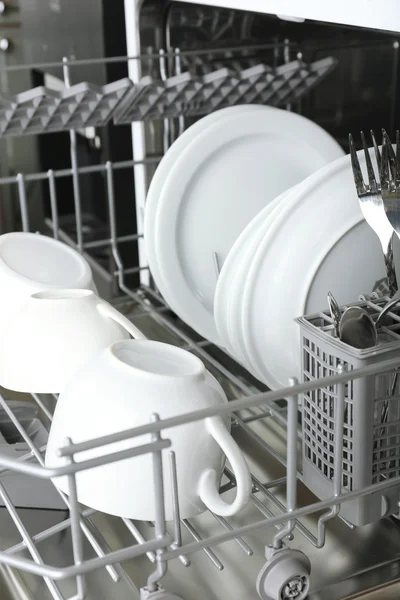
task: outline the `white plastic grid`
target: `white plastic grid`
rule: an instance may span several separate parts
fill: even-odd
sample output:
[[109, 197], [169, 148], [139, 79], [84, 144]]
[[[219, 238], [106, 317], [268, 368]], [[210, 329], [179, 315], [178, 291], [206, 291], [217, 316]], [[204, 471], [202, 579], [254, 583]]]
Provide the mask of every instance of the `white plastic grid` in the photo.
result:
[[103, 86], [98, 86], [85, 82], [77, 84], [60, 91], [53, 90], [42, 86], [11, 96], [1, 93], [0, 100], [0, 136], [15, 136], [44, 133], [72, 129], [78, 129], [91, 126], [98, 127], [106, 125], [112, 117], [114, 110], [118, 104], [133, 85], [129, 78], [125, 78]]
[[150, 76], [143, 77], [136, 85], [127, 77], [101, 87], [85, 81], [59, 91], [40, 86], [15, 95], [0, 94], [0, 136], [16, 136], [103, 126], [113, 118], [115, 124], [120, 124], [179, 116], [198, 116], [225, 107], [243, 103], [265, 104], [279, 106], [298, 101], [331, 71], [336, 65], [336, 59], [328, 57], [308, 65], [299, 59], [274, 69], [262, 64], [240, 70], [223, 68], [203, 75], [195, 75], [188, 72], [157, 80]]
[[263, 64], [256, 65], [247, 69], [238, 71], [226, 68], [202, 75], [195, 75], [184, 73], [158, 80], [148, 76], [144, 77], [126, 96], [116, 110], [113, 122], [117, 124], [181, 116], [197, 116], [230, 106], [247, 103], [280, 106], [299, 101], [315, 85], [331, 72], [337, 63], [335, 59], [328, 57], [308, 65], [300, 59], [280, 66], [275, 69]]
[[[334, 476], [334, 440], [336, 393], [333, 385], [328, 388], [324, 388], [304, 394], [302, 414], [302, 431], [305, 456], [328, 481], [332, 481]], [[304, 381], [309, 381], [338, 374], [340, 365], [347, 369], [352, 368], [349, 364], [325, 352], [309, 339], [303, 338], [303, 354], [304, 358], [303, 375]], [[353, 488], [353, 390], [352, 381], [345, 386], [345, 403], [346, 407], [344, 415], [343, 436], [342, 487], [350, 492]]]
[[[400, 395], [398, 378], [392, 373], [373, 376], [361, 382], [347, 384], [344, 391], [345, 408], [343, 417], [342, 448], [342, 488], [350, 491], [359, 489], [370, 484], [398, 477], [400, 473], [400, 438], [399, 433]], [[376, 364], [388, 357], [397, 356], [400, 350], [399, 322], [400, 308], [395, 306], [378, 329], [379, 343], [376, 348], [359, 351], [343, 343], [333, 336], [334, 328], [330, 314], [324, 312], [298, 319], [301, 328], [303, 381], [310, 382], [319, 378], [337, 374], [343, 367], [348, 371], [372, 364]], [[320, 497], [326, 497], [335, 475], [335, 454], [336, 390], [332, 388], [320, 388], [317, 392], [304, 394], [302, 407], [303, 429], [303, 452], [304, 482]], [[381, 517], [380, 498], [371, 497], [363, 500], [363, 506], [355, 505], [342, 513], [353, 522], [361, 525]], [[376, 301], [367, 300], [359, 303], [376, 320], [388, 299], [384, 298]], [[392, 510], [398, 509], [392, 504]]]

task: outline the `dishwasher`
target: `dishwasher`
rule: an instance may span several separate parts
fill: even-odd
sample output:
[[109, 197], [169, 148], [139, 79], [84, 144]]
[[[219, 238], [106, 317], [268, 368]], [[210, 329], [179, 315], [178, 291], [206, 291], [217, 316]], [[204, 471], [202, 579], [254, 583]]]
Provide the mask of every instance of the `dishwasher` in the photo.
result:
[[[57, 141], [56, 132], [69, 139], [68, 164], [38, 172], [13, 172], [0, 178], [1, 198], [12, 198], [15, 230], [51, 236], [78, 250], [90, 263], [98, 291], [142, 331], [145, 337], [182, 347], [198, 356], [223, 387], [230, 402], [219, 414], [230, 414], [232, 433], [249, 463], [252, 480], [251, 499], [244, 511], [227, 519], [209, 511], [190, 519], [181, 518], [176, 495], [176, 469], [162, 420], [125, 432], [123, 440], [151, 433], [151, 442], [130, 454], [151, 453], [158, 513], [155, 522], [141, 522], [112, 516], [78, 504], [74, 479], [81, 466], [73, 461], [80, 444], [67, 448], [69, 464], [63, 471], [72, 481], [69, 497], [58, 490], [51, 481], [56, 471], [44, 467], [44, 452], [57, 396], [48, 394], [19, 394], [0, 388], [0, 600], [129, 600], [249, 600], [261, 597], [265, 600], [397, 599], [400, 592], [400, 459], [388, 454], [384, 459], [388, 474], [366, 472], [361, 485], [348, 485], [369, 443], [351, 422], [345, 434], [343, 418], [345, 395], [366, 377], [389, 380], [398, 367], [396, 352], [375, 363], [353, 363], [348, 372], [339, 367], [309, 326], [323, 327], [324, 316], [298, 317], [303, 343], [303, 370], [309, 374], [300, 382], [294, 379], [288, 387], [271, 391], [218, 346], [200, 336], [172, 312], [156, 286], [147, 262], [143, 236], [143, 221], [148, 186], [160, 160], [174, 142], [193, 122], [217, 109], [243, 103], [271, 104], [310, 118], [326, 129], [348, 153], [348, 134], [367, 128], [396, 132], [400, 114], [400, 9], [395, 2], [367, 2], [303, 3], [262, 0], [211, 0], [200, 3], [160, 0], [125, 0], [126, 55], [98, 58], [76, 55], [60, 56], [57, 62], [2, 66], [3, 73], [36, 72], [44, 85], [0, 95], [0, 131], [4, 140], [34, 136]], [[317, 465], [317, 451], [301, 424], [301, 415], [315, 426], [313, 400], [320, 394], [334, 398], [332, 430], [319, 433], [322, 450], [321, 483], [309, 486], [310, 461]], [[101, 146], [102, 131], [117, 138], [122, 125], [132, 133], [132, 153], [129, 159], [115, 160]], [[128, 75], [100, 85], [89, 78], [100, 64], [108, 68], [122, 64]], [[215, 415], [212, 408], [168, 420], [169, 428]], [[96, 163], [80, 165], [79, 145], [82, 139], [98, 151]], [[220, 491], [228, 498], [235, 497], [236, 480], [229, 468], [225, 469]], [[205, 103], [192, 102], [192, 80], [211, 87]], [[175, 497], [173, 521], [167, 521], [162, 508], [164, 493]], [[386, 293], [360, 289], [360, 300], [375, 305]], [[268, 94], [262, 76], [282, 74], [276, 93]], [[90, 213], [85, 192], [94, 188], [102, 215]], [[351, 418], [356, 422], [356, 412], [373, 411], [374, 398], [353, 404]], [[41, 222], [34, 217], [39, 188], [46, 201]], [[162, 461], [171, 463], [172, 488], [163, 485]], [[66, 217], [60, 198], [64, 185], [69, 191], [71, 209]], [[341, 467], [343, 453], [353, 451], [353, 462], [345, 475]], [[399, 447], [400, 421], [393, 422], [392, 442]], [[63, 11], [62, 1], [52, 0], [50, 7], [55, 13]], [[128, 173], [126, 186], [114, 185], [120, 173]], [[247, 76], [244, 93], [238, 93], [239, 78]], [[98, 447], [111, 442], [101, 438], [93, 442]]]

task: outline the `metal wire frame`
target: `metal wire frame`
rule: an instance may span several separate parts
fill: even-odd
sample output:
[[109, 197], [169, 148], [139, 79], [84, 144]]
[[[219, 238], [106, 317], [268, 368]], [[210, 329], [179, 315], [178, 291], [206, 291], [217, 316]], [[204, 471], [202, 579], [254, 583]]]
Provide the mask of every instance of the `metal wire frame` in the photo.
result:
[[[120, 290], [141, 306], [143, 316], [150, 314], [175, 334], [185, 347], [195, 351], [241, 391], [248, 396], [254, 389], [223, 366], [207, 351], [208, 341], [196, 342], [189, 334], [185, 333], [163, 313], [168, 309], [160, 296], [153, 289], [147, 289], [148, 294], [159, 307], [155, 308], [142, 295], [140, 290], [131, 290], [125, 283], [125, 277], [129, 271], [125, 269], [120, 258], [119, 249], [120, 244], [128, 241], [141, 239], [139, 234], [121, 237], [117, 233], [113, 176], [114, 170], [138, 165], [138, 161], [130, 161], [114, 164], [109, 161], [103, 165], [80, 169], [77, 163], [75, 143], [71, 138], [71, 169], [26, 175], [19, 174], [12, 178], [2, 178], [0, 184], [17, 183], [23, 230], [29, 231], [29, 219], [25, 189], [25, 181], [48, 180], [52, 213], [50, 225], [54, 236], [68, 242], [82, 252], [98, 247], [110, 247], [117, 268], [115, 272]], [[79, 189], [79, 177], [82, 175], [105, 171], [109, 213], [110, 237], [106, 239], [85, 243], [81, 234], [82, 230]], [[59, 228], [55, 182], [56, 177], [72, 176], [74, 184], [75, 213], [78, 233], [77, 240], [73, 240]], [[274, 495], [270, 490], [287, 481], [262, 483], [253, 478], [254, 494], [252, 502], [263, 518], [269, 519], [274, 517], [273, 509], [284, 515], [286, 508]], [[197, 544], [203, 541], [200, 534], [189, 520], [179, 520], [179, 507], [175, 505], [174, 537], [169, 536], [169, 545], [155, 550], [177, 551], [182, 563], [186, 566], [191, 562], [180, 549], [181, 525], [188, 531]], [[248, 424], [236, 414], [232, 424], [243, 429], [271, 455], [288, 468], [291, 478], [297, 479], [297, 461], [288, 462], [263, 440], [252, 431]], [[275, 542], [278, 546], [284, 537], [290, 540], [292, 536], [292, 530], [295, 526], [312, 544], [319, 546], [323, 543], [303, 525], [293, 520], [285, 527], [280, 523], [275, 524], [279, 531]], [[158, 565], [158, 576], [162, 576], [159, 554], [147, 545], [153, 540], [145, 541], [130, 521], [124, 520], [125, 525], [142, 548], [141, 553], [146, 553], [150, 560]], [[288, 420], [282, 410], [266, 399], [259, 414], [251, 417], [249, 422], [263, 418], [272, 418], [285, 427]], [[33, 558], [42, 568], [41, 561], [34, 543], [18, 521], [18, 516], [7, 498], [7, 505], [18, 528], [24, 533], [23, 540]], [[231, 533], [246, 554], [251, 554], [252, 550], [236, 533], [227, 520], [213, 516], [226, 533]], [[213, 550], [204, 545], [203, 549], [213, 565], [219, 570], [223, 569], [223, 564]], [[17, 424], [14, 417], [14, 423], [40, 463], [43, 464], [22, 426]], [[292, 451], [298, 440], [297, 423], [297, 404], [296, 407], [296, 419], [289, 419], [295, 440], [291, 445]], [[70, 519], [68, 523], [76, 540], [80, 530], [76, 521]], [[48, 578], [46, 582], [54, 598], [59, 598], [59, 590], [51, 583], [52, 579]], [[288, 498], [288, 506], [293, 508], [295, 501], [293, 497], [294, 482], [291, 487], [292, 496]], [[77, 579], [78, 596], [83, 594], [83, 580]], [[76, 543], [77, 564], [81, 563], [80, 543]], [[42, 532], [41, 540], [55, 532], [52, 528], [49, 532]], [[104, 541], [98, 531], [99, 546], [104, 548]], [[227, 473], [231, 487], [235, 486], [231, 474]], [[263, 502], [255, 495], [260, 493], [265, 497]], [[87, 532], [81, 521], [81, 528], [87, 537]], [[43, 408], [37, 395], [34, 400]], [[9, 549], [8, 554], [14, 555], [15, 549]], [[67, 65], [64, 60], [64, 71], [67, 76]], [[136, 556], [137, 549], [136, 545], [131, 549]], [[74, 497], [74, 483], [71, 478], [71, 484]], [[108, 555], [109, 561], [113, 562], [113, 556]], [[111, 575], [115, 581], [116, 573], [111, 572]], [[106, 558], [99, 554], [100, 559]]]
[[[44, 577], [53, 597], [62, 598], [54, 582], [71, 577], [77, 578], [77, 594], [74, 598], [84, 598], [84, 582], [81, 576], [93, 570], [144, 554], [149, 554], [156, 563], [157, 569], [149, 582], [155, 585], [165, 573], [166, 561], [204, 549], [209, 549], [223, 542], [236, 539], [243, 551], [249, 555], [252, 549], [242, 541], [242, 536], [258, 529], [278, 526], [279, 530], [274, 539], [274, 546], [279, 547], [284, 537], [291, 535], [297, 519], [324, 509], [330, 509], [318, 521], [318, 537], [313, 541], [319, 548], [324, 543], [325, 523], [339, 514], [339, 505], [351, 499], [399, 485], [400, 477], [369, 486], [365, 489], [341, 494], [341, 467], [344, 395], [344, 384], [350, 380], [392, 370], [399, 365], [397, 359], [347, 373], [342, 371], [337, 375], [310, 382], [299, 383], [292, 379], [288, 387], [272, 392], [267, 392], [236, 400], [226, 405], [205, 409], [163, 420], [154, 415], [149, 424], [76, 444], [70, 443], [60, 449], [60, 455], [70, 460], [68, 465], [51, 469], [44, 467], [42, 458], [15, 415], [10, 411], [5, 400], [0, 397], [0, 403], [29, 446], [39, 464], [30, 464], [24, 456], [20, 461], [0, 455], [0, 467], [20, 473], [45, 479], [68, 475], [70, 482], [69, 503], [71, 515], [67, 521], [31, 538], [11, 501], [0, 482], [0, 495], [21, 535], [24, 543], [0, 553], [0, 562]], [[215, 517], [223, 526], [224, 531], [204, 539], [194, 530], [192, 534], [195, 541], [181, 545], [179, 513], [176, 509], [174, 522], [175, 540], [167, 531], [164, 512], [164, 496], [162, 470], [163, 450], [170, 446], [170, 440], [161, 438], [163, 430], [213, 416], [237, 412], [243, 409], [261, 406], [267, 402], [272, 402], [284, 397], [288, 405], [287, 453], [286, 508], [276, 516], [264, 506], [260, 511], [263, 517], [260, 521], [235, 528]], [[153, 453], [153, 472], [155, 483], [156, 505], [155, 538], [85, 561], [82, 557], [82, 515], [86, 518], [91, 515], [90, 509], [81, 514], [77, 498], [75, 477], [76, 473], [92, 467], [145, 454]], [[337, 386], [337, 397], [335, 427], [336, 449], [335, 474], [331, 498], [300, 508], [296, 507], [297, 457], [297, 405], [299, 397], [305, 392], [333, 385]], [[46, 538], [67, 526], [71, 526], [74, 551], [74, 565], [62, 568], [44, 564], [35, 543]], [[80, 452], [94, 449], [137, 437], [145, 434], [151, 434], [152, 441], [146, 444], [81, 462], [75, 462], [74, 457]], [[269, 489], [253, 478], [254, 492], [266, 493]], [[29, 551], [33, 559], [27, 559], [16, 556], [24, 545]], [[209, 551], [209, 555], [217, 568], [221, 567], [215, 554]], [[268, 488], [283, 484], [283, 479], [268, 483]], [[225, 492], [232, 483], [232, 476], [228, 470], [229, 484], [221, 489]], [[176, 498], [177, 484], [175, 475], [172, 488]], [[190, 523], [183, 522], [187, 529], [191, 529]], [[172, 460], [172, 474], [175, 467]]]
[[[39, 534], [38, 538], [30, 539], [10, 501], [1, 494], [23, 538], [24, 546], [30, 551], [33, 561], [25, 561], [14, 556], [21, 546], [6, 550], [0, 561], [47, 577], [46, 582], [54, 598], [60, 598], [58, 588], [54, 588], [54, 579], [61, 579], [72, 576], [78, 576], [93, 569], [116, 563], [124, 557], [146, 554], [153, 563], [164, 562], [178, 556], [185, 565], [191, 564], [187, 554], [203, 549], [214, 566], [221, 571], [223, 564], [211, 548], [222, 539], [235, 539], [247, 555], [252, 549], [240, 539], [247, 529], [234, 529], [227, 521], [214, 516], [224, 531], [204, 541], [194, 526], [187, 520], [181, 522], [177, 513], [174, 526], [174, 535], [161, 536], [163, 547], [154, 545], [154, 540], [144, 540], [128, 520], [123, 521], [138, 543], [117, 552], [104, 554], [88, 562], [79, 560], [74, 566], [65, 570], [55, 569], [43, 564], [34, 543], [60, 530], [65, 526]], [[252, 397], [254, 388], [224, 367], [207, 351], [208, 341], [197, 343], [189, 334], [185, 333], [164, 314], [150, 304], [140, 290], [131, 290], [125, 284], [125, 272], [120, 261], [118, 247], [121, 241], [117, 236], [113, 185], [114, 165], [109, 162], [104, 165], [108, 194], [110, 226], [110, 239], [103, 242], [110, 244], [117, 268], [116, 272], [120, 289], [141, 306], [143, 316], [150, 315], [177, 335], [184, 347], [195, 351], [215, 368], [244, 394], [250, 396], [251, 400], [244, 398], [232, 402], [226, 411], [235, 411], [232, 424], [243, 429], [257, 440], [269, 454], [280, 461], [297, 478], [297, 461], [293, 461], [293, 449], [298, 444], [297, 417], [297, 397], [295, 403], [295, 419], [291, 417], [291, 450], [286, 460], [274, 451], [269, 445], [250, 429], [250, 423], [258, 419], [272, 418], [283, 426], [287, 421], [286, 412], [275, 405], [275, 401], [292, 392], [291, 388]], [[329, 506], [330, 511], [319, 520], [317, 537], [295, 519], [297, 508], [287, 509], [295, 506], [295, 496], [288, 496], [287, 507], [281, 504], [270, 490], [287, 482], [287, 478], [264, 485], [253, 477], [253, 503], [263, 517], [259, 524], [278, 526], [280, 530], [275, 540], [275, 544], [280, 544], [283, 536], [290, 540], [295, 526], [311, 543], [320, 548], [325, 542], [325, 523], [331, 518], [340, 514], [334, 502], [317, 503], [311, 513]], [[0, 465], [21, 472], [32, 473], [32, 469], [39, 468], [34, 475], [45, 477], [43, 468], [27, 464], [27, 459], [21, 460], [18, 466], [0, 457]], [[236, 413], [243, 408], [260, 408], [260, 414], [248, 418], [248, 422]], [[15, 418], [9, 415], [33, 453], [38, 457], [28, 435]], [[195, 541], [182, 547], [180, 530], [183, 525]], [[163, 308], [163, 302], [155, 291], [147, 290], [149, 296]], [[76, 522], [73, 528], [75, 538], [81, 534], [82, 516], [79, 528]], [[72, 464], [66, 473], [74, 474], [77, 466]], [[73, 453], [85, 448], [72, 445]], [[317, 382], [316, 386], [329, 384], [328, 380]], [[83, 581], [77, 580], [82, 595]], [[258, 492], [264, 495], [264, 503], [257, 496]], [[74, 521], [70, 518], [65, 527], [70, 527]], [[397, 480], [392, 479], [389, 485], [396, 485]], [[84, 570], [72, 570], [84, 565]], [[39, 397], [34, 399], [43, 407]], [[80, 556], [78, 542], [76, 556]], [[84, 518], [88, 518], [91, 513], [84, 513]], [[274, 514], [272, 508], [278, 510], [278, 515]], [[54, 471], [45, 476], [55, 476]], [[292, 391], [298, 393], [298, 385]], [[289, 492], [293, 495], [293, 483]], [[163, 550], [162, 557], [156, 551]], [[235, 485], [231, 478], [229, 485]], [[188, 422], [184, 416], [182, 423]], [[20, 195], [20, 203], [24, 200]], [[158, 575], [163, 576], [159, 569]], [[285, 528], [283, 523], [289, 523]], [[105, 545], [99, 542], [100, 547]]]
[[[63, 497], [71, 511], [71, 516], [59, 524], [34, 536], [30, 536], [0, 481], [0, 495], [22, 537], [21, 543], [0, 553], [0, 562], [44, 577], [53, 598], [62, 599], [62, 595], [55, 581], [75, 576], [77, 588], [74, 600], [83, 599], [85, 591], [83, 575], [95, 569], [106, 567], [113, 580], [118, 582], [119, 576], [113, 565], [125, 559], [146, 554], [151, 562], [158, 566], [149, 583], [153, 588], [165, 572], [168, 561], [178, 557], [185, 566], [190, 566], [190, 554], [203, 550], [216, 568], [220, 570], [224, 567], [213, 548], [220, 543], [233, 539], [248, 556], [253, 550], [243, 541], [242, 536], [260, 528], [276, 527], [278, 531], [273, 544], [278, 547], [283, 538], [290, 540], [296, 527], [315, 547], [322, 547], [325, 540], [325, 525], [328, 520], [340, 515], [339, 505], [346, 500], [398, 485], [398, 478], [344, 495], [340, 495], [340, 466], [333, 481], [332, 498], [301, 508], [296, 507], [295, 483], [299, 476], [293, 456], [297, 451], [297, 397], [313, 386], [295, 385], [276, 392], [254, 395], [254, 388], [219, 363], [207, 349], [211, 345], [207, 340], [197, 341], [169, 319], [168, 308], [154, 289], [146, 288], [147, 297], [139, 290], [132, 290], [126, 285], [125, 277], [135, 269], [125, 268], [120, 257], [119, 248], [122, 243], [143, 239], [140, 231], [124, 237], [117, 235], [113, 175], [116, 169], [134, 168], [136, 174], [146, 166], [157, 164], [161, 157], [146, 157], [145, 146], [135, 160], [79, 168], [74, 141], [71, 137], [71, 168], [34, 174], [18, 174], [14, 177], [0, 178], [0, 184], [17, 184], [23, 230], [29, 231], [30, 227], [25, 182], [48, 180], [52, 214], [50, 224], [54, 237], [65, 240], [82, 252], [101, 247], [109, 247], [117, 267], [112, 273], [117, 279], [120, 291], [139, 305], [142, 313], [135, 313], [135, 319], [149, 315], [176, 335], [183, 347], [194, 351], [241, 391], [244, 397], [234, 401], [222, 411], [216, 410], [208, 415], [233, 411], [233, 425], [242, 429], [262, 446], [266, 452], [287, 467], [287, 476], [264, 484], [253, 477], [253, 495], [251, 501], [261, 514], [260, 521], [238, 528], [214, 514], [214, 518], [223, 531], [204, 539], [189, 520], [180, 520], [179, 507], [175, 502], [175, 516], [172, 535], [168, 532], [162, 514], [158, 514], [157, 537], [146, 541], [130, 520], [122, 520], [136, 543], [124, 549], [110, 552], [103, 537], [90, 520], [94, 513], [91, 509], [80, 511], [76, 496], [75, 473], [89, 465], [74, 463], [75, 453], [79, 451], [79, 445], [70, 444], [64, 451], [71, 463], [61, 471], [44, 469], [41, 448], [37, 450], [22, 425], [11, 412], [9, 415], [31, 451], [16, 462], [0, 456], [1, 473], [7, 469], [47, 479], [62, 474], [68, 474], [71, 493], [69, 499]], [[80, 215], [79, 179], [82, 175], [105, 172], [109, 212], [110, 238], [85, 243]], [[58, 569], [44, 563], [35, 544], [71, 526], [74, 549], [74, 565]], [[74, 240], [59, 227], [55, 179], [67, 176], [73, 177], [77, 239]], [[288, 449], [286, 458], [281, 456], [250, 428], [250, 423], [259, 419], [272, 419], [284, 427], [288, 426]], [[154, 436], [152, 443], [140, 451], [154, 452], [154, 476], [159, 480], [162, 449], [168, 448], [168, 440], [160, 441], [160, 431], [172, 425], [169, 421], [155, 421], [148, 426], [120, 434], [124, 440], [148, 432]], [[357, 376], [355, 370], [351, 375], [343, 374], [314, 383], [314, 387], [332, 384], [338, 385], [337, 426], [340, 432], [342, 395], [340, 391], [344, 382]], [[327, 508], [326, 512], [319, 520], [316, 536], [297, 519]], [[87, 538], [97, 554], [97, 559], [82, 560], [82, 535]], [[103, 62], [127, 61], [130, 66], [150, 57], [135, 52], [133, 56], [99, 60]], [[272, 490], [281, 488], [284, 484], [287, 489], [286, 507], [278, 500]], [[208, 416], [204, 412], [178, 418], [177, 425]], [[69, 67], [94, 61], [64, 61], [64, 75], [68, 84]], [[166, 56], [170, 56], [179, 68], [179, 57], [174, 49], [159, 57], [161, 68]], [[260, 413], [243, 419], [237, 412], [248, 408], [258, 409]], [[223, 484], [221, 491], [227, 491], [236, 485], [231, 473], [227, 470], [228, 483]], [[289, 410], [279, 408], [275, 402], [285, 396], [289, 396]], [[182, 545], [182, 526], [187, 530], [194, 541]], [[146, 192], [146, 180], [135, 177], [140, 182], [142, 198]], [[16, 555], [24, 549], [29, 549], [31, 560]], [[341, 458], [340, 435], [335, 435], [338, 442], [335, 452]], [[276, 43], [257, 46], [258, 50], [277, 47]], [[138, 272], [148, 271], [147, 263], [142, 260]], [[399, 366], [392, 361], [380, 367], [391, 369]], [[20, 65], [8, 70], [27, 69], [33, 65]], [[123, 458], [119, 453], [111, 457], [110, 461]], [[35, 400], [42, 409], [44, 405], [37, 395]], [[179, 123], [179, 134], [184, 130], [184, 121]], [[62, 66], [51, 63], [34, 67]], [[170, 453], [171, 469], [175, 470], [173, 457]], [[6, 410], [7, 404], [2, 398], [0, 404]], [[286, 40], [282, 45], [283, 50], [289, 46]], [[95, 442], [101, 445], [107, 440], [102, 439]], [[184, 53], [199, 54], [198, 50]], [[372, 374], [364, 369], [362, 375]], [[162, 497], [162, 490], [158, 489], [158, 495]], [[169, 146], [166, 139], [164, 150]], [[38, 464], [30, 464], [34, 459]]]
[[[298, 43], [285, 41], [279, 42], [280, 41], [258, 44], [250, 44], [239, 46], [228, 46], [212, 48], [184, 50], [180, 52], [181, 56], [206, 56], [212, 54], [224, 56], [227, 52], [240, 54], [249, 51], [259, 52], [267, 50], [275, 50], [277, 47], [282, 49], [287, 48], [288, 44], [294, 48], [298, 48]], [[134, 60], [144, 61], [153, 59], [158, 60], [159, 56], [158, 52], [138, 52], [138, 53], [112, 57], [92, 58], [79, 59], [73, 58], [67, 58], [68, 66], [76, 68], [83, 66], [101, 64], [112, 64], [128, 62]], [[26, 63], [18, 65], [6, 65], [0, 67], [0, 71], [12, 72], [24, 70], [38, 69], [44, 70], [63, 66], [63, 61], [52, 61], [54, 62], [32, 63]], [[166, 57], [174, 58], [177, 50], [169, 50], [164, 53]]]

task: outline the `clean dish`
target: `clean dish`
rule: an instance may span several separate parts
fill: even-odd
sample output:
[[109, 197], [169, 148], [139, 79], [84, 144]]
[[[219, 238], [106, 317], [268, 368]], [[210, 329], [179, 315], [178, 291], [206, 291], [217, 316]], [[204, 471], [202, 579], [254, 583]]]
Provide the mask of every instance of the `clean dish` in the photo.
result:
[[241, 109], [241, 112], [248, 108], [252, 109], [255, 107], [253, 105], [222, 109], [204, 117], [192, 125], [177, 138], [168, 150], [159, 164], [155, 172], [150, 184], [146, 200], [144, 220], [144, 239], [147, 259], [151, 269], [151, 273], [156, 282], [161, 280], [161, 275], [158, 268], [158, 261], [155, 248], [155, 220], [163, 186], [172, 166], [185, 150], [196, 138], [199, 133], [204, 131], [215, 122], [222, 122], [223, 120], [232, 116], [232, 111]]
[[22, 303], [20, 309], [12, 314], [4, 328], [0, 337], [0, 384], [9, 390], [31, 393], [60, 393], [77, 370], [97, 353], [116, 341], [128, 338], [130, 334], [137, 338], [144, 338], [143, 334], [125, 317], [109, 304], [103, 301], [90, 290], [77, 289], [67, 290], [52, 289], [33, 294]]
[[251, 263], [259, 245], [268, 231], [271, 225], [283, 209], [290, 198], [293, 188], [285, 192], [270, 204], [271, 209], [265, 213], [265, 218], [257, 233], [256, 237], [250, 244], [247, 263], [240, 268], [237, 278], [237, 284], [240, 290], [237, 300], [230, 315], [230, 321], [228, 327], [230, 339], [235, 352], [239, 352], [248, 369], [256, 378], [260, 378], [260, 374], [247, 353], [243, 339], [242, 328], [243, 330], [242, 320], [242, 314], [241, 310], [244, 287]]
[[317, 125], [298, 115], [269, 107], [244, 107], [231, 108], [229, 118], [214, 122], [203, 131], [199, 130], [196, 137], [171, 165], [168, 158], [169, 173], [163, 183], [154, 223], [155, 254], [159, 278], [156, 282], [166, 301], [177, 314], [200, 334], [214, 342], [218, 340], [213, 314], [214, 295], [217, 279], [215, 272], [215, 255], [222, 266], [233, 244], [245, 227], [260, 210], [281, 192], [302, 180], [308, 175], [343, 153], [337, 143]]
[[14, 232], [0, 236], [0, 328], [7, 323], [11, 314], [19, 309], [20, 305], [32, 294], [48, 289], [63, 288], [76, 288], [96, 290], [89, 265], [85, 259], [74, 249], [63, 243], [47, 236], [25, 232]]
[[270, 203], [256, 215], [243, 231], [233, 245], [221, 270], [216, 288], [214, 302], [214, 317], [219, 338], [223, 346], [240, 362], [250, 370], [242, 351], [243, 347], [239, 342], [239, 328], [236, 320], [238, 307], [240, 303], [244, 280], [249, 263], [265, 230], [267, 218], [286, 196], [288, 192], [284, 192]]
[[[362, 217], [354, 187], [349, 156], [345, 156], [320, 170], [299, 185], [268, 231], [254, 256], [245, 284], [242, 306], [243, 335], [247, 352], [252, 362], [262, 374], [262, 380], [271, 388], [287, 385], [288, 377], [300, 375], [300, 343], [298, 329], [292, 319], [303, 314], [316, 312], [325, 306], [327, 291], [331, 290], [340, 304], [357, 300], [360, 294], [372, 291], [375, 282], [383, 277], [385, 272], [379, 242]], [[364, 157], [359, 153], [360, 162], [364, 165]]]
[[[57, 452], [68, 437], [77, 443], [150, 423], [151, 414], [156, 413], [163, 419], [227, 403], [227, 399], [221, 387], [196, 356], [175, 346], [148, 340], [128, 340], [114, 344], [96, 356], [77, 373], [59, 396], [49, 436], [45, 461], [48, 468], [66, 464]], [[241, 451], [229, 433], [230, 415], [213, 417], [164, 430], [163, 437], [171, 440], [171, 450], [175, 451], [180, 512], [182, 518], [193, 517], [208, 508], [216, 514], [227, 516], [235, 514], [246, 505], [251, 495], [252, 483], [248, 467]], [[144, 521], [154, 521], [156, 516], [152, 455], [146, 454], [79, 472], [76, 477], [78, 500], [88, 506], [113, 515]], [[151, 435], [147, 434], [75, 454], [75, 461], [79, 462], [152, 442]], [[237, 484], [235, 500], [228, 504], [218, 493], [226, 457], [229, 461]], [[171, 469], [168, 460], [164, 460], [163, 466], [166, 520], [172, 520], [173, 513]], [[54, 483], [63, 491], [68, 493], [68, 481], [66, 477], [54, 479]]]

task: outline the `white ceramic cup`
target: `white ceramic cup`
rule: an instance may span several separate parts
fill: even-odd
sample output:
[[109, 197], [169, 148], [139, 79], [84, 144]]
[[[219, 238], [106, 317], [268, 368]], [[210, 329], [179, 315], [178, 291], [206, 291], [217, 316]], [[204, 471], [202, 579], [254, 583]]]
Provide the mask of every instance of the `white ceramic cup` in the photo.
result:
[[110, 305], [101, 299], [92, 290], [76, 289], [67, 290], [53, 289], [32, 294], [20, 306], [18, 311], [12, 314], [0, 335], [0, 385], [8, 389], [21, 392], [52, 393], [59, 393], [76, 371], [96, 353], [118, 340], [129, 338], [129, 334], [138, 337], [144, 337], [138, 329], [125, 317]]
[[[56, 453], [68, 437], [75, 443], [126, 430], [130, 428], [149, 423], [152, 413], [157, 413], [163, 419], [204, 408], [225, 404], [227, 399], [220, 385], [197, 357], [186, 351], [164, 343], [147, 340], [128, 340], [115, 343], [95, 357], [78, 372], [59, 396], [50, 432], [46, 454], [46, 465], [53, 468], [67, 463]], [[229, 433], [229, 416], [216, 416], [164, 430], [161, 436], [171, 440], [176, 457], [179, 505], [181, 518], [193, 517], [208, 508], [217, 514], [225, 516], [233, 515], [245, 506], [250, 497], [252, 485], [248, 467], [241, 451]], [[77, 489], [79, 502], [110, 514], [137, 520], [151, 521], [155, 519], [155, 501], [151, 453], [83, 471], [77, 473]], [[75, 454], [73, 459], [77, 462], [151, 442], [152, 437], [148, 434]], [[236, 498], [228, 504], [219, 494], [219, 486], [226, 457], [228, 459], [237, 481]], [[167, 451], [163, 451], [163, 464], [166, 520], [173, 519], [172, 483]], [[54, 483], [63, 491], [68, 493], [67, 478], [55, 478]]]
[[24, 232], [15, 232], [0, 235], [0, 331], [12, 313], [18, 310], [21, 303], [32, 294], [46, 289], [67, 288], [79, 288], [96, 290], [89, 264], [77, 251], [65, 244], [52, 238], [42, 235]]

